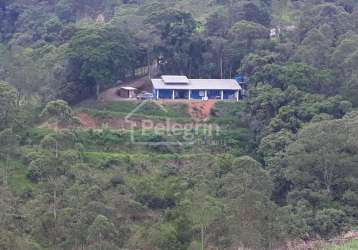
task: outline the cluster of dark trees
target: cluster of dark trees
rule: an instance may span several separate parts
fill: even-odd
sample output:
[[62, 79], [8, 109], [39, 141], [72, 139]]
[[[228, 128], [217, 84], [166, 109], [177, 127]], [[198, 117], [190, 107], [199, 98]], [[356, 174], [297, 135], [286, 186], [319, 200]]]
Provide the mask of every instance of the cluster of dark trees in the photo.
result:
[[[357, 138], [358, 106], [358, 4], [353, 0], [280, 1], [210, 0], [184, 1], [136, 0], [65, 0], [41, 1], [0, 0], [0, 249], [186, 249], [236, 249], [240, 247], [255, 249], [274, 249], [293, 239], [331, 238], [353, 228], [358, 225], [358, 142]], [[68, 103], [76, 103], [118, 82], [136, 77], [136, 69], [156, 64], [161, 74], [181, 74], [201, 78], [232, 78], [238, 73], [248, 78], [249, 96], [239, 104], [219, 103], [213, 111], [211, 121], [220, 124], [230, 138], [237, 133], [246, 141], [229, 144], [226, 155], [215, 152], [197, 156], [180, 155], [182, 151], [149, 147], [122, 146], [118, 154], [118, 146], [125, 143], [125, 134], [108, 130], [99, 131], [59, 130], [63, 126], [77, 122]], [[43, 129], [45, 119], [56, 125], [53, 129]], [[276, 36], [270, 37], [271, 28], [276, 28]], [[204, 152], [210, 150], [201, 145]]]
[[[9, 63], [2, 67], [3, 74], [7, 74], [6, 80], [17, 78], [20, 92], [40, 92], [46, 97], [51, 89], [51, 95], [75, 102], [117, 82], [133, 77], [136, 68], [159, 63], [161, 73], [172, 74], [184, 74], [194, 77], [213, 77], [220, 78], [233, 76], [238, 68], [243, 57], [257, 47], [269, 46], [269, 29], [270, 19], [268, 3], [235, 1], [213, 3], [206, 7], [211, 14], [204, 23], [195, 19], [191, 13], [178, 8], [167, 2], [143, 2], [124, 4], [119, 1], [111, 4], [100, 1], [78, 1], [64, 0], [51, 4], [41, 3], [37, 4], [31, 3], [23, 4], [6, 0], [1, 6], [1, 35], [0, 40], [3, 44], [2, 55]], [[96, 22], [97, 13], [103, 13], [106, 22]], [[20, 72], [14, 72], [17, 67], [24, 69]], [[34, 79], [28, 80], [30, 72]], [[84, 15], [88, 16], [89, 20], [85, 19]], [[50, 82], [55, 86], [50, 86]]]

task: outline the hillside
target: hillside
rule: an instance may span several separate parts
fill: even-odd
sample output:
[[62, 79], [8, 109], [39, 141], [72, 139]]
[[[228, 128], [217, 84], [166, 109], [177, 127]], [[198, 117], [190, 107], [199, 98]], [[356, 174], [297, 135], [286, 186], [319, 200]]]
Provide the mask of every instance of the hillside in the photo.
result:
[[[256, 250], [306, 250], [311, 243], [319, 250], [356, 249], [355, 236], [340, 241], [341, 236], [354, 235], [358, 226], [358, 70], [358, 2], [353, 0], [179, 0], [0, 0], [0, 250], [223, 250], [245, 249]], [[117, 94], [119, 86], [131, 86], [152, 93], [150, 78], [162, 75], [184, 75], [191, 79], [244, 79], [245, 96], [239, 101], [123, 100]]]

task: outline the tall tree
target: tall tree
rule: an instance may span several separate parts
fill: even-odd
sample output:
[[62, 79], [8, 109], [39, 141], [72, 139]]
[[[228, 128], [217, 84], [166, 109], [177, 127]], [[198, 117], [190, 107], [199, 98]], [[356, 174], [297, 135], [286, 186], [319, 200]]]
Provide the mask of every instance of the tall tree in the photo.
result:
[[205, 245], [206, 239], [205, 239], [208, 228], [214, 221], [216, 219], [222, 214], [223, 210], [223, 206], [219, 200], [209, 195], [207, 191], [207, 187], [203, 185], [199, 188], [194, 190], [192, 194], [189, 212], [189, 216], [191, 219], [195, 227], [200, 227], [200, 234], [201, 250], [205, 250]]
[[231, 218], [231, 223], [229, 224], [230, 232], [236, 236], [232, 243], [236, 248], [241, 245], [255, 249], [269, 249], [275, 246], [277, 238], [282, 237], [280, 230], [281, 224], [279, 220], [279, 215], [274, 211], [278, 208], [270, 199], [273, 183], [267, 172], [263, 170], [261, 164], [249, 157], [245, 156], [232, 161], [231, 170], [222, 179], [222, 190]]
[[232, 26], [230, 30], [230, 37], [238, 42], [243, 44], [244, 45], [246, 49], [252, 49], [254, 44], [253, 44], [255, 40], [262, 39], [267, 39], [269, 36], [269, 30], [264, 26], [260, 24], [254, 22], [246, 21], [239, 21]]
[[185, 74], [189, 73], [190, 64], [191, 66], [190, 53], [192, 48], [195, 52], [197, 49], [192, 42], [197, 25], [191, 14], [189, 13], [174, 9], [167, 9], [162, 11], [156, 12], [149, 16], [146, 22], [155, 26], [161, 38], [161, 43], [156, 49], [157, 55], [162, 73], [171, 74]]
[[11, 127], [14, 123], [15, 122], [16, 104], [16, 99], [17, 95], [16, 93], [16, 89], [9, 85], [8, 83], [0, 81], [0, 130]]
[[[94, 91], [98, 97], [100, 89], [113, 83], [117, 80], [124, 79], [128, 73], [132, 74], [136, 66], [136, 47], [135, 42], [131, 39], [130, 35], [112, 26], [99, 26], [98, 25], [84, 28], [78, 31], [71, 40], [69, 46], [67, 53], [70, 63], [68, 70], [70, 71], [69, 80], [74, 80], [79, 82], [81, 87]], [[145, 61], [142, 65], [146, 65]]]
[[[318, 122], [308, 126], [302, 130], [298, 137], [297, 141], [289, 146], [282, 167], [286, 168], [285, 175], [292, 184], [291, 189], [288, 195], [288, 203], [296, 206], [303, 205], [307, 212], [307, 216], [300, 216], [301, 219], [305, 219], [308, 223], [308, 234], [318, 233], [323, 237], [331, 237], [336, 234], [346, 226], [347, 221], [347, 217], [356, 221], [357, 215], [355, 207], [357, 203], [357, 196], [352, 194], [357, 193], [357, 183], [358, 174], [356, 161], [357, 147], [357, 115], [352, 117], [348, 116], [344, 119]], [[334, 227], [327, 228], [319, 222], [322, 218], [320, 216], [328, 217], [330, 221], [336, 223]], [[334, 221], [337, 217], [341, 217], [340, 221]], [[326, 210], [332, 208], [336, 211]]]
[[15, 155], [18, 150], [19, 137], [15, 134], [13, 132], [11, 129], [6, 129], [0, 132], [0, 159], [2, 159], [4, 163], [3, 168], [3, 184], [6, 185], [8, 184], [8, 180], [10, 164], [10, 158]]

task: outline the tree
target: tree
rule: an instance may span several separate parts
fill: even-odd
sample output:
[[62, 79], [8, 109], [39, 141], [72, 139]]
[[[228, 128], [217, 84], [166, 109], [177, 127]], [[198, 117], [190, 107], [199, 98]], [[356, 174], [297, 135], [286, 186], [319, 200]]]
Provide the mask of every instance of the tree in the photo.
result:
[[[59, 146], [57, 138], [45, 137], [41, 144], [45, 145], [49, 145], [53, 144], [54, 149], [55, 147], [54, 159], [51, 158], [51, 153], [49, 159], [52, 159], [50, 162], [46, 161], [40, 161], [40, 165], [44, 168], [48, 170], [45, 176], [47, 177], [48, 181], [52, 186], [53, 192], [53, 213], [55, 221], [57, 217], [57, 194], [59, 186], [63, 185], [63, 178], [60, 177], [66, 173], [61, 167], [61, 159], [59, 159]], [[58, 127], [59, 123], [69, 122], [73, 120], [72, 110], [65, 101], [57, 100], [48, 103], [44, 109], [41, 114], [42, 117], [53, 118], [56, 120], [56, 133], [58, 136]], [[68, 164], [64, 167], [70, 167]]]
[[[266, 26], [270, 25], [271, 19], [269, 12], [269, 9], [267, 4], [263, 3], [265, 1], [240, 1], [233, 4], [232, 8], [229, 9], [230, 17], [231, 15], [231, 20], [234, 22], [242, 20], [253, 22]], [[234, 2], [236, 1], [231, 1]]]
[[17, 90], [16, 103], [18, 107], [22, 104], [28, 105], [30, 101], [32, 96], [39, 96], [41, 87], [42, 89], [47, 85], [50, 80], [50, 74], [49, 69], [42, 68], [39, 62], [35, 61], [34, 56], [34, 50], [29, 48], [25, 49], [14, 47], [10, 52], [9, 60], [5, 67], [7, 73], [6, 78]]
[[[308, 92], [329, 95], [337, 94], [339, 86], [332, 71], [313, 67], [311, 65], [302, 63], [288, 63], [284, 65], [266, 63], [268, 62], [265, 60], [274, 60], [270, 57], [257, 59], [259, 63], [264, 64], [264, 66], [259, 67], [257, 72], [252, 77], [254, 82], [262, 82], [271, 85], [276, 88], [280, 88], [284, 90], [293, 85], [299, 89]], [[247, 68], [251, 65], [247, 65], [247, 58], [243, 67]]]
[[[357, 197], [350, 195], [358, 190], [355, 184], [358, 177], [356, 165], [357, 143], [356, 137], [357, 133], [357, 117], [350, 118], [348, 117], [343, 119], [324, 121], [312, 124], [304, 128], [299, 135], [296, 142], [288, 146], [287, 153], [281, 167], [286, 169], [285, 174], [288, 180], [292, 185], [288, 197], [289, 204], [296, 205], [303, 202], [307, 210], [313, 211], [313, 222], [309, 223], [310, 228], [308, 232], [310, 235], [317, 233], [324, 237], [330, 237], [345, 227], [346, 219], [339, 220], [341, 224], [337, 225], [338, 230], [334, 227], [330, 227], [315, 229], [316, 225], [314, 221], [321, 220], [326, 216], [338, 216], [356, 218], [357, 214], [353, 208], [355, 206]], [[326, 210], [333, 208], [339, 210], [338, 212]], [[311, 218], [305, 218], [309, 221]]]
[[323, 25], [330, 26], [334, 34], [335, 39], [336, 38], [348, 31], [352, 26], [352, 22], [348, 13], [344, 11], [344, 9], [338, 6], [334, 3], [315, 4], [314, 2], [310, 2], [306, 7], [305, 11], [302, 12], [298, 28], [299, 41], [302, 41], [309, 32], [314, 29]]
[[61, 124], [69, 122], [74, 121], [73, 111], [72, 110], [68, 103], [62, 100], [55, 100], [57, 101], [53, 101], [49, 102], [43, 110], [40, 116], [43, 118], [51, 119], [55, 119], [56, 123], [56, 127], [58, 130], [58, 125]]
[[[115, 241], [118, 232], [116, 230], [114, 225], [109, 219], [102, 215], [98, 215], [91, 226], [89, 228], [88, 241], [90, 242], [94, 242], [96, 247], [99, 247], [95, 249], [103, 250], [107, 249], [111, 249], [109, 248], [103, 248], [104, 244], [107, 240], [107, 242]], [[115, 248], [111, 248], [112, 249], [117, 249]], [[114, 247], [114, 245], [111, 246]]]
[[10, 224], [11, 219], [14, 212], [13, 201], [17, 199], [13, 196], [13, 195], [8, 188], [9, 187], [0, 186], [0, 190], [2, 195], [0, 197], [0, 225], [2, 229], [7, 229]]
[[332, 50], [331, 45], [334, 43], [331, 39], [323, 34], [322, 30], [312, 29], [306, 36], [296, 51], [296, 54], [294, 55], [294, 59], [316, 67], [323, 67], [328, 65], [329, 61], [329, 57]]
[[[125, 79], [128, 72], [132, 73], [135, 67], [137, 49], [135, 43], [130, 35], [112, 26], [89, 26], [78, 31], [71, 40], [66, 55], [70, 61], [70, 65], [68, 69], [70, 76], [69, 78], [79, 82], [82, 86], [91, 90], [96, 90], [95, 92], [98, 98], [100, 88], [114, 82], [119, 79]], [[146, 62], [142, 64], [146, 66]]]
[[[221, 79], [224, 78], [224, 60], [225, 48], [227, 44], [227, 42], [224, 38], [218, 37], [210, 37], [209, 40], [209, 48], [207, 52], [206, 51], [207, 62], [206, 60], [208, 74], [212, 74], [213, 76], [214, 77], [219, 75]], [[212, 63], [216, 66], [214, 68], [208, 67], [210, 64], [210, 67]], [[210, 56], [210, 58], [207, 57]]]
[[[241, 65], [240, 72], [245, 75], [249, 77], [255, 77], [255, 74], [258, 75], [263, 73], [266, 65], [268, 67], [275, 62], [278, 56], [277, 54], [268, 52], [269, 51], [260, 51], [260, 53], [250, 53], [243, 58]], [[259, 79], [254, 78], [253, 80], [254, 82], [258, 82], [261, 80]], [[263, 82], [267, 81], [269, 77], [265, 77], [265, 81], [263, 81]], [[276, 83], [279, 87], [280, 82]], [[276, 67], [280, 68], [277, 64]], [[276, 75], [278, 72], [273, 73]], [[276, 87], [275, 85], [272, 86]]]
[[16, 89], [11, 86], [8, 83], [0, 81], [0, 131], [5, 128], [9, 128], [10, 127], [14, 124], [16, 115]]
[[[40, 146], [35, 152], [31, 152], [28, 156], [29, 165], [27, 172], [27, 178], [35, 184], [40, 184], [43, 188], [38, 198], [40, 203], [45, 205], [38, 212], [38, 216], [41, 218], [38, 223], [40, 238], [44, 237], [52, 247], [55, 248], [66, 244], [59, 242], [59, 238], [64, 239], [78, 239], [78, 234], [71, 237], [67, 236], [76, 229], [74, 228], [65, 232], [63, 230], [63, 220], [68, 219], [64, 210], [69, 202], [64, 197], [66, 192], [71, 186], [75, 180], [71, 170], [80, 160], [79, 154], [76, 150], [65, 149], [65, 144], [68, 148], [69, 138], [67, 137], [65, 141], [58, 140], [62, 137], [58, 133], [45, 136], [41, 141]], [[78, 226], [79, 222], [75, 222], [80, 218], [78, 216], [75, 221], [74, 217], [70, 221], [74, 227]]]
[[338, 45], [333, 52], [331, 56], [330, 62], [335, 71], [340, 78], [340, 79], [345, 80], [350, 79], [352, 73], [351, 69], [353, 68], [348, 65], [347, 66], [348, 60], [348, 58], [354, 54], [354, 52], [358, 51], [358, 35], [353, 35], [343, 39], [342, 40]]
[[358, 105], [358, 102], [356, 97], [358, 93], [358, 85], [357, 74], [353, 74], [351, 78], [347, 80], [347, 82], [341, 86], [341, 94], [349, 100], [354, 104], [354, 106]]
[[255, 40], [260, 39], [265, 39], [269, 38], [269, 30], [265, 27], [262, 25], [253, 22], [247, 21], [239, 21], [232, 26], [230, 30], [230, 37], [241, 43], [241, 41], [246, 41], [244, 44], [247, 50], [248, 49], [252, 49], [253, 43]]
[[158, 58], [162, 73], [169, 74], [185, 74], [189, 73], [189, 69], [193, 66], [191, 62], [190, 52], [195, 52], [200, 51], [200, 46], [195, 46], [196, 44], [192, 42], [193, 40], [197, 24], [190, 13], [189, 13], [174, 9], [168, 9], [153, 13], [147, 18], [146, 22], [155, 26], [161, 38], [161, 42], [155, 49]]
[[74, 21], [75, 17], [75, 10], [73, 1], [69, 0], [59, 0], [55, 7], [55, 12], [58, 17], [62, 20], [66, 21], [66, 22], [70, 21]]
[[262, 168], [261, 164], [247, 156], [232, 160], [232, 170], [225, 175], [221, 180], [222, 190], [231, 218], [231, 222], [229, 226], [231, 234], [236, 235], [232, 245], [237, 248], [242, 244], [246, 247], [257, 249], [273, 248], [276, 239], [282, 237], [280, 215], [274, 211], [278, 208], [270, 199], [273, 184], [271, 179], [266, 171]]
[[0, 159], [4, 160], [5, 164], [3, 169], [4, 171], [3, 178], [3, 182], [6, 186], [8, 183], [9, 165], [9, 161], [11, 156], [15, 155], [18, 150], [19, 137], [15, 134], [13, 132], [11, 129], [6, 129], [0, 132]]
[[[149, 247], [152, 249], [166, 249], [171, 250], [178, 249], [178, 234], [177, 230], [174, 225], [170, 223], [166, 223], [161, 222], [163, 223], [158, 223], [156, 224], [147, 231], [149, 231], [146, 237], [149, 241]], [[148, 242], [143, 245], [148, 245]]]
[[190, 204], [189, 212], [189, 216], [193, 222], [194, 226], [199, 226], [201, 235], [200, 239], [201, 243], [201, 250], [205, 250], [205, 236], [209, 226], [214, 222], [214, 220], [218, 218], [222, 212], [223, 206], [219, 200], [211, 196], [205, 191], [206, 187], [201, 187], [193, 191]]
[[224, 9], [220, 9], [220, 10], [215, 12], [209, 16], [207, 20], [205, 25], [206, 31], [207, 32], [209, 36], [215, 36], [220, 37], [222, 38], [226, 36], [228, 31], [230, 27], [229, 19]]

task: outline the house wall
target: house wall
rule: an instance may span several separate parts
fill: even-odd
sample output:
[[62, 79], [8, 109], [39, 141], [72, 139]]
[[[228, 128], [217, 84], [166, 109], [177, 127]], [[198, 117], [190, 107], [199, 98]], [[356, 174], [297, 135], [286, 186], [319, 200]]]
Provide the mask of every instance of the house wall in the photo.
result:
[[175, 90], [175, 99], [189, 99], [189, 90]]
[[207, 95], [209, 100], [210, 99], [221, 99], [221, 90], [208, 90]]
[[202, 99], [205, 95], [204, 90], [192, 90], [191, 97], [191, 99], [198, 100], [202, 100]]
[[155, 91], [159, 91], [159, 99], [172, 99], [172, 90], [157, 90]]
[[[207, 97], [212, 100], [216, 99], [217, 100], [221, 99], [221, 95], [222, 96], [224, 100], [236, 100], [237, 98], [237, 90], [222, 90], [224, 91], [219, 90], [191, 90], [191, 92], [190, 99], [195, 100], [203, 100], [205, 96], [205, 91], [207, 92]], [[164, 90], [160, 89], [162, 90], [154, 90], [153, 93], [155, 98], [164, 99], [173, 99], [173, 90]], [[175, 99], [189, 99], [189, 90], [174, 90]]]
[[129, 98], [129, 91], [124, 89], [119, 89], [118, 92], [117, 92], [120, 97], [125, 98]]
[[136, 94], [134, 90], [130, 90], [128, 91], [129, 95], [129, 98], [136, 98]]

